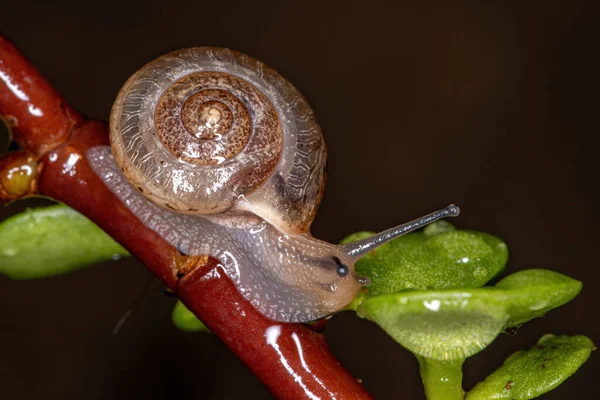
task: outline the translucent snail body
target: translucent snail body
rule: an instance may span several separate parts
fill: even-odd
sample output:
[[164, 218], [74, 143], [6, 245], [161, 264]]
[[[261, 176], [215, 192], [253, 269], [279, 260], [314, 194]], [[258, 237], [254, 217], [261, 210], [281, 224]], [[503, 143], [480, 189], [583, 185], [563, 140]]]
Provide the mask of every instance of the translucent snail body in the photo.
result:
[[289, 322], [305, 322], [318, 319], [341, 309], [349, 303], [369, 280], [357, 276], [353, 265], [362, 255], [381, 244], [439, 218], [458, 215], [458, 208], [453, 206], [364, 240], [344, 246], [333, 245], [311, 237], [309, 229], [321, 199], [325, 180], [326, 149], [321, 132], [306, 101], [293, 86], [276, 72], [248, 56], [225, 49], [201, 47], [174, 52], [149, 63], [130, 78], [121, 91], [111, 113], [111, 147], [97, 147], [90, 150], [87, 156], [91, 166], [105, 183], [143, 223], [185, 254], [208, 255], [217, 258], [242, 295], [262, 314], [274, 320]]

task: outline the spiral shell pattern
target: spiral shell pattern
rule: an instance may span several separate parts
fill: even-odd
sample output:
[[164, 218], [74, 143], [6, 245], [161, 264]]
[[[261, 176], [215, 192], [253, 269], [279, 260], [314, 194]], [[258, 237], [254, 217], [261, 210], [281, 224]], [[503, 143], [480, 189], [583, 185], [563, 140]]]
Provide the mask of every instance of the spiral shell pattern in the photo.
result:
[[274, 70], [246, 55], [222, 48], [199, 47], [174, 52], [152, 61], [133, 75], [119, 93], [111, 114], [111, 145], [117, 162], [129, 182], [145, 196], [158, 205], [186, 213], [213, 214], [236, 208], [251, 211], [284, 231], [301, 232], [307, 231], [321, 199], [325, 178], [326, 151], [320, 129], [307, 102], [297, 90]]

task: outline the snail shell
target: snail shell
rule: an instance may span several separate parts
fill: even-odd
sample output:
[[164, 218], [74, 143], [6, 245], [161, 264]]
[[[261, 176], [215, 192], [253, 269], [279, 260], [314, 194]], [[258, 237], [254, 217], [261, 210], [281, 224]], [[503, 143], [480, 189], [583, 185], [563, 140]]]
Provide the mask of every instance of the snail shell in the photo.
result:
[[206, 215], [222, 213], [228, 210], [248, 210], [288, 233], [308, 232], [321, 199], [325, 181], [326, 150], [320, 129], [307, 102], [294, 86], [276, 72], [259, 61], [240, 53], [221, 48], [199, 47], [174, 52], [149, 63], [133, 75], [122, 88], [114, 104], [110, 121], [112, 151], [127, 180], [146, 197], [159, 206], [185, 213]]

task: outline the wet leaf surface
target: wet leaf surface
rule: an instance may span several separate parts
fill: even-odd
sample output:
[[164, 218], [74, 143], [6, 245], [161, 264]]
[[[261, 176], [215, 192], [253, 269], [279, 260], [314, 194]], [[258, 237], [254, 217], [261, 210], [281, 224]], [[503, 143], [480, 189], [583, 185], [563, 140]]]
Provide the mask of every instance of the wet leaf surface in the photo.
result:
[[[508, 258], [508, 252], [506, 244], [498, 238], [484, 233], [469, 231], [457, 231], [445, 220], [430, 225], [424, 232], [411, 233], [383, 245], [365, 256], [357, 262], [355, 267], [358, 274], [370, 278], [371, 284], [367, 289], [367, 297], [398, 292], [409, 289], [427, 289], [472, 288], [482, 286], [503, 270]], [[373, 233], [367, 232], [359, 232], [344, 239], [343, 244], [365, 238]]]
[[376, 323], [396, 341], [415, 354], [427, 358], [441, 360], [455, 360], [467, 358], [485, 348], [501, 331], [508, 318], [502, 298], [487, 289], [428, 291], [407, 291], [395, 294], [375, 296], [364, 301], [357, 310], [358, 315]]
[[87, 218], [65, 205], [56, 205], [47, 207], [26, 210], [5, 220], [0, 223], [0, 273], [14, 279], [30, 279], [47, 277], [66, 273], [100, 262], [110, 260], [129, 255], [128, 252], [97, 226]]
[[573, 299], [581, 289], [581, 283], [556, 272], [541, 270], [528, 270], [515, 273], [505, 278], [495, 286], [470, 289], [455, 289], [420, 291], [408, 291], [365, 298], [357, 307], [357, 314], [376, 323], [398, 342], [412, 352], [420, 356], [440, 360], [455, 360], [470, 357], [490, 344], [501, 331], [507, 328], [539, 316]]
[[496, 288], [500, 288], [510, 293], [510, 303], [508, 311], [510, 317], [506, 324], [506, 328], [520, 325], [534, 318], [542, 316], [552, 309], [556, 308], [572, 300], [582, 290], [582, 283], [564, 275], [553, 271], [538, 269], [531, 269], [517, 272], [506, 277], [496, 284]]
[[483, 381], [477, 384], [466, 396], [466, 400], [510, 399], [523, 400], [535, 398], [555, 388], [575, 372], [589, 357], [591, 353], [595, 348], [591, 340], [584, 336], [563, 336], [545, 335], [539, 340], [537, 345], [528, 350], [516, 352], [509, 357], [499, 369], [494, 372]]

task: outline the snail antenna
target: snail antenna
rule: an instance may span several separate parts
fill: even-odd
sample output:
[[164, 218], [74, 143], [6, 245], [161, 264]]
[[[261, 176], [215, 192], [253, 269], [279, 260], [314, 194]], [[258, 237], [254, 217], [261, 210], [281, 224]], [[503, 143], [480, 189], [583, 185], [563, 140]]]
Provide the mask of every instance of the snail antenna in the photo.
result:
[[358, 259], [375, 248], [396, 238], [406, 234], [433, 222], [446, 217], [455, 217], [459, 215], [460, 211], [458, 206], [452, 204], [447, 207], [412, 221], [389, 229], [367, 238], [347, 244], [342, 246], [345, 252], [351, 257]]

